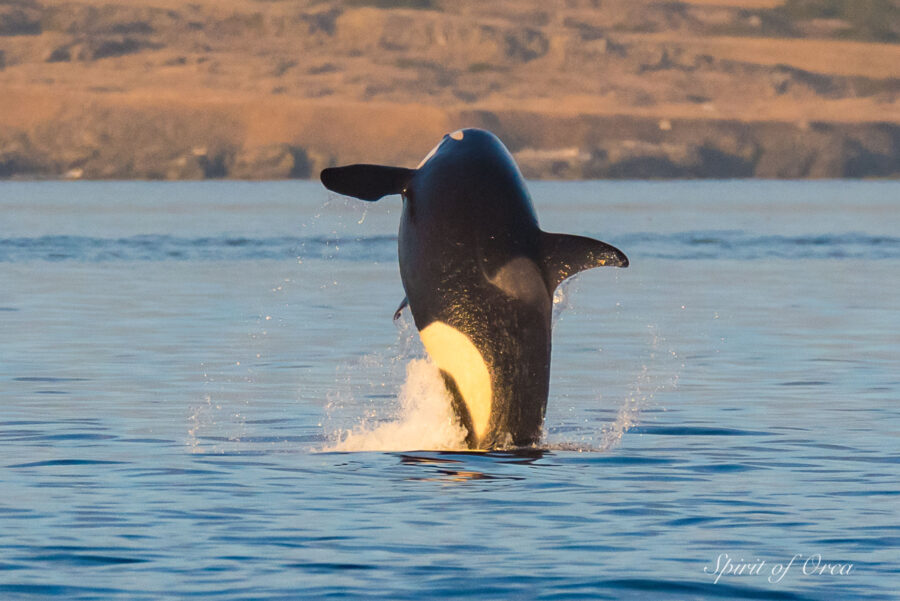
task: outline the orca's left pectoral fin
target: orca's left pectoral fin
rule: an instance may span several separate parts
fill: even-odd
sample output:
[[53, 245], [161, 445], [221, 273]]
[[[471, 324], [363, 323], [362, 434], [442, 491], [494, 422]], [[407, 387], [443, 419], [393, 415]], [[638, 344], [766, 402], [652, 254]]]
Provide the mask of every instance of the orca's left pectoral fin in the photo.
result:
[[409, 302], [408, 297], [404, 297], [393, 316], [393, 321], [397, 321], [401, 316], [404, 309], [408, 307]]
[[563, 281], [569, 277], [587, 269], [604, 266], [621, 267], [628, 267], [629, 261], [626, 255], [621, 251], [613, 246], [595, 239], [580, 236], [542, 232], [541, 237], [541, 245], [544, 277], [548, 288], [551, 292]]
[[326, 188], [337, 193], [367, 201], [376, 201], [389, 194], [401, 194], [416, 170], [399, 167], [365, 164], [355, 164], [341, 167], [326, 168], [321, 172], [320, 177], [322, 182]]

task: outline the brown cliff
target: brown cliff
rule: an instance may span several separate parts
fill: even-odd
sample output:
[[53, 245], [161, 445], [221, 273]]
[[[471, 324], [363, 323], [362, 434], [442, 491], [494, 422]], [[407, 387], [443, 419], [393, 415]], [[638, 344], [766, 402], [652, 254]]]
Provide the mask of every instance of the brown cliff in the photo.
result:
[[225, 177], [259, 179], [313, 176], [324, 165], [362, 160], [414, 165], [443, 133], [464, 126], [486, 127], [501, 135], [530, 177], [569, 178], [720, 177], [900, 177], [900, 6], [895, 0], [873, 1], [866, 11], [836, 0], [695, 0], [688, 2], [617, 0], [504, 1], [494, 2], [435, 0], [378, 1], [206, 0], [186, 4], [170, 0], [94, 1], [0, 0], [0, 177], [193, 179]]

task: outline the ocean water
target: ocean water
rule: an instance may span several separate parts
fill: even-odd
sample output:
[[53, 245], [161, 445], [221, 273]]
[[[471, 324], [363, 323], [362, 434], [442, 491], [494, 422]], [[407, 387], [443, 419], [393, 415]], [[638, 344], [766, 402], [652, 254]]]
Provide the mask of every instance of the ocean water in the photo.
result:
[[424, 355], [407, 313], [395, 324], [390, 318], [403, 296], [396, 263], [397, 197], [369, 205], [330, 194], [315, 183], [0, 183], [0, 598], [5, 599], [710, 599], [895, 599], [900, 579], [900, 182], [534, 182], [532, 191], [543, 229], [596, 236], [625, 250], [632, 262], [627, 270], [597, 269], [574, 278], [558, 296], [546, 436], [539, 448], [503, 453], [461, 453], [439, 380]]

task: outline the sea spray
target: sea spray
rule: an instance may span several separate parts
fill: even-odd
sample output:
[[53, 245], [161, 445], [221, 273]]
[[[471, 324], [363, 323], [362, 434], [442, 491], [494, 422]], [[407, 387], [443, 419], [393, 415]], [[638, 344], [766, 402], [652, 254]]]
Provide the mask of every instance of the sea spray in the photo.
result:
[[[659, 333], [657, 325], [647, 325], [649, 340], [644, 347], [644, 359], [637, 370], [622, 379], [623, 383], [630, 381], [628, 388], [605, 399], [598, 393], [593, 399], [609, 416], [614, 409], [614, 417], [601, 426], [602, 421], [585, 419], [584, 424], [546, 424], [543, 445], [549, 450], [584, 452], [605, 452], [615, 449], [622, 441], [625, 434], [639, 423], [642, 413], [658, 404], [657, 394], [677, 387], [679, 376], [684, 364], [676, 351], [666, 347], [666, 339]], [[554, 296], [553, 326], [557, 326], [562, 316], [577, 309], [577, 278], [571, 278], [561, 284]], [[599, 348], [596, 355], [598, 363], [605, 360]], [[548, 403], [562, 402], [565, 398], [555, 398], [551, 397]], [[609, 369], [611, 363], [605, 362], [596, 369]], [[618, 316], [620, 305], [616, 303], [616, 310], [609, 315]], [[575, 436], [579, 440], [571, 440]], [[547, 432], [548, 425], [551, 433]]]
[[552, 302], [552, 310], [551, 327], [555, 328], [561, 318], [573, 305], [574, 294], [577, 287], [578, 276], [577, 274], [560, 283], [554, 292]]
[[398, 395], [399, 406], [389, 422], [378, 419], [376, 415], [371, 415], [351, 429], [336, 432], [337, 442], [322, 450], [327, 451], [395, 451], [418, 450], [466, 450], [465, 429], [460, 425], [451, 405], [451, 400], [438, 368], [427, 359], [413, 359], [406, 365], [406, 379]]
[[631, 393], [625, 399], [616, 414], [616, 419], [610, 424], [604, 427], [601, 433], [600, 442], [598, 450], [603, 451], [611, 450], [620, 444], [625, 433], [637, 424], [641, 411], [650, 403], [656, 391], [643, 392], [651, 382], [648, 367], [644, 365], [634, 385]]
[[[370, 354], [350, 364], [339, 367], [337, 380], [340, 385], [330, 396], [323, 427], [328, 443], [321, 451], [373, 451], [466, 450], [465, 433], [453, 411], [449, 394], [437, 367], [427, 359], [409, 314], [406, 310], [395, 323], [398, 329], [397, 341], [390, 349]], [[593, 420], [573, 430], [566, 428], [552, 436], [545, 435], [539, 446], [552, 450], [586, 452], [606, 452], [618, 446], [626, 433], [637, 424], [642, 412], [655, 402], [656, 393], [675, 387], [678, 377], [675, 351], [661, 349], [665, 342], [654, 326], [648, 326], [650, 340], [646, 347], [646, 356], [638, 371], [630, 376], [631, 384], [615, 404], [615, 416], [607, 422]], [[554, 325], [572, 307], [577, 278], [573, 278], [561, 284], [554, 296]], [[565, 399], [549, 398], [551, 404]], [[396, 382], [403, 383], [392, 393]]]
[[339, 387], [330, 394], [323, 426], [328, 443], [322, 451], [465, 450], [465, 431], [459, 424], [451, 405], [450, 397], [438, 368], [427, 359], [411, 316], [407, 309], [394, 322], [397, 329], [397, 339], [391, 347], [365, 356], [358, 360], [338, 368]]
[[[322, 451], [374, 451], [465, 450], [465, 433], [454, 414], [446, 388], [436, 366], [426, 359], [409, 311], [405, 310], [396, 321], [397, 336], [393, 344], [349, 362], [340, 362], [336, 369], [325, 412], [320, 423], [322, 437], [312, 448]], [[665, 350], [665, 341], [653, 326], [648, 326], [649, 341], [644, 344], [644, 361], [621, 373], [622, 388], [602, 399], [598, 394], [591, 399], [606, 411], [576, 425], [550, 415], [549, 430], [538, 446], [551, 450], [591, 452], [604, 452], [618, 447], [627, 431], [637, 424], [642, 412], [652, 404], [656, 393], [673, 386], [678, 377], [673, 365], [674, 352]], [[234, 420], [240, 416], [230, 414], [234, 401], [226, 409], [213, 402], [213, 394], [207, 394], [202, 404], [192, 408], [187, 441], [193, 452], [224, 452], [229, 444], [240, 443], [245, 433]], [[558, 288], [554, 300], [554, 325], [567, 312], [577, 311], [577, 280], [572, 278]], [[610, 370], [610, 364], [599, 365], [604, 358], [598, 348], [596, 352], [597, 369]], [[551, 407], [569, 399], [565, 396], [550, 396]], [[574, 403], [580, 405], [591, 400], [583, 399]], [[225, 391], [212, 391], [219, 397]]]

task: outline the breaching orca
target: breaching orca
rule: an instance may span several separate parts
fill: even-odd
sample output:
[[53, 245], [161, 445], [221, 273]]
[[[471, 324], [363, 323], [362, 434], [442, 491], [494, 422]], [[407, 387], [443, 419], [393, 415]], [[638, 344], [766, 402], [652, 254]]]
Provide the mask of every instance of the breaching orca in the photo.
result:
[[541, 231], [524, 179], [511, 155], [496, 135], [481, 129], [465, 129], [446, 135], [415, 169], [363, 164], [324, 169], [320, 176], [328, 190], [372, 202], [390, 194], [403, 194], [403, 207], [399, 233], [399, 267], [406, 296], [395, 316], [408, 304], [425, 349], [441, 371], [461, 423], [467, 428], [467, 443], [473, 450], [532, 445], [539, 441], [548, 397], [553, 292], [563, 280], [585, 269], [601, 266], [628, 267], [628, 258], [614, 246], [589, 238]]

